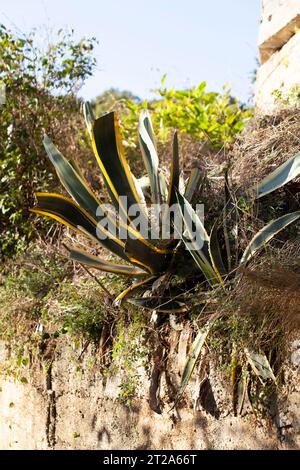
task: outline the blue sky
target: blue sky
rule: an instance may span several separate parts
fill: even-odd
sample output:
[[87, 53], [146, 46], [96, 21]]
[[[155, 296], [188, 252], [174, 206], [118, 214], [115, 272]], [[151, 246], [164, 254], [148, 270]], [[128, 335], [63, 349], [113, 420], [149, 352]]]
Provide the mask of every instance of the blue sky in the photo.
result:
[[246, 102], [249, 99], [251, 88], [251, 73], [256, 66], [255, 59], [258, 55], [257, 42], [261, 0], [90, 0], [7, 0], [0, 5], [0, 21], [9, 26], [14, 26], [25, 32], [35, 26], [57, 30], [62, 26], [73, 27], [77, 36], [96, 36], [99, 42], [96, 52], [98, 63], [97, 71], [80, 92], [83, 98], [90, 99], [110, 87], [130, 90], [142, 98], [151, 98], [151, 90], [158, 86], [163, 74], [167, 74], [166, 85], [184, 88], [206, 80], [210, 90], [220, 90], [224, 83], [229, 83], [235, 96]]

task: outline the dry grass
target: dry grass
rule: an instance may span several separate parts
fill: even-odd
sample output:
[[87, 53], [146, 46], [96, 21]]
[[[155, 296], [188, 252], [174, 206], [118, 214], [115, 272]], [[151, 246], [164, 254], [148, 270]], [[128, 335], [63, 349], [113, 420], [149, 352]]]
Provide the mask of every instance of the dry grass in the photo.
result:
[[269, 173], [300, 150], [300, 108], [289, 109], [281, 110], [271, 116], [257, 117], [252, 120], [237, 139], [230, 156], [232, 167], [232, 175], [233, 179], [239, 187], [246, 189]]
[[267, 355], [276, 351], [276, 361], [281, 362], [285, 355], [287, 346], [295, 332], [299, 331], [300, 327], [300, 242], [287, 242], [283, 247], [271, 250], [265, 256], [260, 258], [249, 268], [243, 269], [239, 281], [233, 290], [228, 301], [224, 307], [229, 317], [233, 315], [237, 321], [238, 329], [238, 334], [244, 346], [252, 349], [263, 350]]

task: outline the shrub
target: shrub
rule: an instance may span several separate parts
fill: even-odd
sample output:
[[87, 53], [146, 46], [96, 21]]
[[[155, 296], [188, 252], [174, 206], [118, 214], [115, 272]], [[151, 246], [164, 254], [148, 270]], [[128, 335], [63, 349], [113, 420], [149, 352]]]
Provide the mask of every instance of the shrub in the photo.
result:
[[93, 56], [94, 39], [83, 39], [78, 42], [74, 40], [73, 32], [59, 31], [56, 41], [46, 45], [45, 50], [40, 47], [33, 32], [26, 36], [17, 34], [0, 25], [0, 81], [5, 92], [5, 101], [0, 107], [0, 232], [1, 236], [0, 257], [12, 255], [25, 247], [33, 234], [33, 228], [29, 216], [28, 208], [32, 205], [34, 189], [52, 189], [56, 185], [52, 170], [45, 156], [41, 141], [45, 128], [60, 141], [65, 150], [73, 153], [75, 149], [79, 157], [85, 152], [85, 134], [80, 122], [77, 118], [80, 107], [76, 94], [85, 79], [92, 74], [95, 64]]
[[157, 132], [158, 140], [165, 142], [173, 131], [175, 129], [197, 140], [205, 141], [213, 147], [220, 148], [231, 143], [237, 134], [241, 132], [247, 121], [252, 115], [252, 111], [246, 108], [236, 99], [232, 97], [228, 88], [224, 87], [224, 93], [206, 92], [206, 82], [202, 82], [197, 86], [184, 90], [169, 89], [164, 88], [164, 78], [160, 88], [155, 90], [158, 98], [150, 102], [140, 100], [136, 97], [131, 98], [128, 92], [118, 93], [113, 89], [97, 99], [93, 106], [96, 116], [101, 116], [99, 110], [103, 111], [103, 102], [108, 103], [107, 111], [116, 110], [121, 117], [122, 127], [125, 143], [132, 149], [136, 148], [137, 144], [136, 128], [141, 111], [145, 108], [151, 108], [153, 124]]

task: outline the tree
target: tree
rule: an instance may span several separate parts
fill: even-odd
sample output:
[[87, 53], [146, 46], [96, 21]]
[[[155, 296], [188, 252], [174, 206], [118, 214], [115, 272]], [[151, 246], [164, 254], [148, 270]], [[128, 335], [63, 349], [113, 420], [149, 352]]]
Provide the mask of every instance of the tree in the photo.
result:
[[87, 151], [85, 144], [85, 132], [80, 113], [80, 101], [77, 97], [77, 93], [84, 82], [93, 72], [96, 63], [93, 53], [95, 38], [88, 39], [84, 38], [77, 42], [74, 38], [74, 31], [59, 30], [56, 40], [43, 47], [39, 46], [35, 31], [26, 36], [17, 34], [0, 24], [0, 82], [5, 86], [5, 101], [0, 107], [0, 231], [1, 240], [0, 258], [11, 255], [24, 248], [33, 235], [29, 209], [32, 205], [35, 191], [49, 189], [57, 185], [42, 144], [45, 131], [52, 137], [65, 154], [72, 153], [79, 155]]

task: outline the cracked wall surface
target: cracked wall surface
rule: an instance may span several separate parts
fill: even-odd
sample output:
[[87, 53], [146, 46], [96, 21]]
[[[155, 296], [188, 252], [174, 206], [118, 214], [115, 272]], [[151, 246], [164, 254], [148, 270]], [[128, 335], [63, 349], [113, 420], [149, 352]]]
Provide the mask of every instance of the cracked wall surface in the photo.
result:
[[150, 371], [140, 371], [141, 379], [135, 398], [130, 406], [121, 403], [119, 395], [123, 377], [121, 371], [111, 376], [103, 374], [99, 368], [94, 366], [95, 351], [88, 348], [78, 362], [78, 352], [63, 339], [58, 345], [53, 361], [46, 369], [37, 363], [28, 371], [26, 384], [11, 378], [0, 377], [0, 449], [7, 449], [216, 449], [298, 449], [300, 444], [300, 382], [299, 378], [300, 364], [300, 340], [294, 341], [291, 345], [290, 359], [285, 368], [284, 385], [278, 395], [274, 394], [268, 414], [263, 418], [256, 415], [248, 402], [240, 416], [234, 416], [231, 403], [230, 384], [227, 376], [211, 366], [204, 381], [200, 370], [196, 370], [186, 392], [184, 400], [178, 407], [172, 409], [175, 390], [178, 386], [179, 372], [182, 355], [187, 353], [186, 331], [172, 331], [167, 363], [165, 351], [157, 349], [155, 363]]

